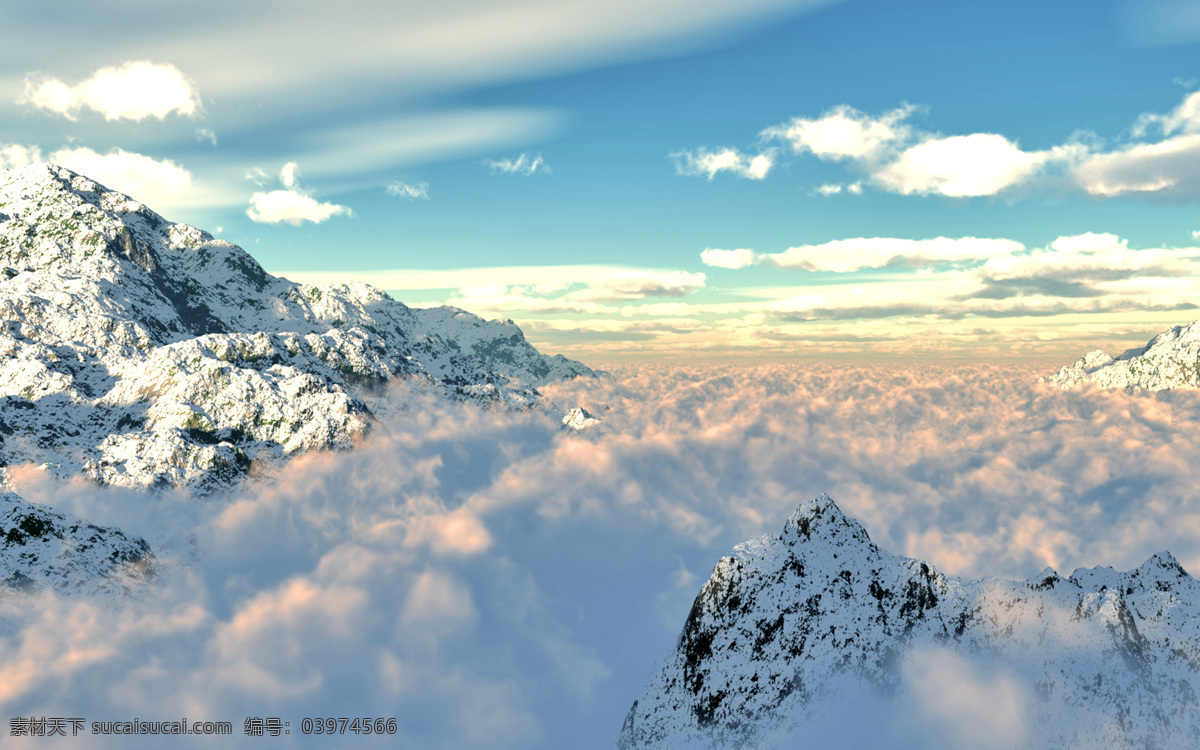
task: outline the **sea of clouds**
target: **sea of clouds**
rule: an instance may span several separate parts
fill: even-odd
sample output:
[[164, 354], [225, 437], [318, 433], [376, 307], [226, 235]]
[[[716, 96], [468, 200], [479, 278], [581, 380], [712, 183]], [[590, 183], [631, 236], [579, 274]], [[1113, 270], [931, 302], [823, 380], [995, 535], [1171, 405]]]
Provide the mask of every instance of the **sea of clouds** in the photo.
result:
[[[90, 721], [152, 720], [231, 721], [239, 745], [282, 747], [561, 748], [611, 747], [629, 707], [678, 636], [692, 600], [719, 557], [743, 540], [779, 530], [799, 503], [825, 491], [885, 549], [929, 561], [948, 575], [1029, 578], [1049, 564], [1065, 575], [1078, 566], [1136, 567], [1153, 553], [1169, 548], [1188, 570], [1200, 570], [1199, 392], [1063, 392], [1035, 381], [1042, 372], [1027, 367], [799, 364], [790, 366], [615, 367], [613, 380], [578, 380], [542, 389], [562, 407], [582, 405], [605, 421], [587, 431], [571, 434], [546, 415], [450, 405], [425, 391], [399, 388], [379, 409], [383, 424], [353, 452], [309, 454], [225, 497], [138, 493], [51, 482], [34, 470], [16, 471], [24, 498], [147, 538], [159, 559], [157, 582], [126, 600], [49, 595], [0, 599], [0, 720], [16, 717], [83, 717]], [[955, 742], [1005, 743], [1023, 738], [1026, 696], [1007, 673], [942, 654], [904, 667], [921, 716], [947, 726]], [[396, 717], [394, 737], [304, 737], [303, 717]], [[246, 717], [278, 717], [291, 724], [288, 737], [242, 738]], [[158, 747], [164, 738], [67, 738], [60, 746]], [[859, 728], [886, 746], [888, 727], [881, 714]], [[171, 747], [230, 745], [218, 739], [170, 738]], [[53, 740], [6, 738], [15, 747], [55, 747]], [[952, 707], [941, 675], [956, 676]]]

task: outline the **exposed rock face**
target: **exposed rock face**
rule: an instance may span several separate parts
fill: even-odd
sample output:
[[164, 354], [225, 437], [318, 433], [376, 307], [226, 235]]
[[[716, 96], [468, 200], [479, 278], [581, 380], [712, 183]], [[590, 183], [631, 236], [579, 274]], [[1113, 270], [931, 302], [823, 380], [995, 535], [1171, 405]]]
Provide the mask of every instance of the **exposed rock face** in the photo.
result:
[[1153, 391], [1177, 388], [1200, 388], [1200, 320], [1187, 325], [1170, 328], [1151, 339], [1144, 347], [1128, 350], [1115, 358], [1099, 350], [1093, 351], [1048, 379], [1050, 383], [1066, 389], [1090, 382], [1102, 388], [1138, 387]]
[[[0, 488], [8, 481], [4, 467], [30, 462], [62, 478], [82, 474], [100, 484], [140, 488], [186, 486], [202, 492], [240, 481], [255, 461], [274, 463], [303, 450], [348, 447], [372, 427], [371, 402], [385, 384], [398, 378], [415, 379], [439, 389], [450, 398], [520, 408], [554, 408], [534, 388], [549, 381], [594, 373], [578, 362], [539, 354], [511, 321], [487, 321], [455, 308], [414, 310], [366, 284], [311, 287], [269, 275], [246, 251], [193, 227], [169, 222], [142, 204], [64, 168], [43, 164], [0, 172]], [[36, 567], [49, 558], [40, 554], [5, 558], [0, 579], [51, 575]], [[62, 532], [56, 560], [85, 548], [70, 531]], [[121, 560], [130, 559], [118, 531], [98, 530]], [[61, 564], [55, 570], [92, 570], [91, 563]], [[84, 528], [79, 521], [53, 521], [54, 529]], [[31, 506], [13, 512], [25, 518], [41, 513]], [[8, 505], [25, 503], [10, 494]]]
[[890, 555], [873, 544], [860, 524], [844, 515], [827, 495], [801, 505], [780, 534], [746, 542], [720, 560], [695, 601], [673, 653], [629, 712], [618, 741], [619, 748], [700, 747], [730, 748], [792, 746], [782, 739], [806, 726], [813, 702], [855, 684], [854, 690], [889, 701], [906, 690], [901, 664], [919, 647], [947, 649], [973, 659], [990, 660], [1016, 672], [1035, 696], [1033, 730], [1025, 740], [1038, 747], [1185, 747], [1200, 730], [1200, 585], [1167, 553], [1157, 554], [1136, 570], [1121, 573], [1108, 568], [1077, 570], [1067, 579], [1048, 569], [1026, 582], [991, 579], [969, 581], [943, 575], [925, 562]]

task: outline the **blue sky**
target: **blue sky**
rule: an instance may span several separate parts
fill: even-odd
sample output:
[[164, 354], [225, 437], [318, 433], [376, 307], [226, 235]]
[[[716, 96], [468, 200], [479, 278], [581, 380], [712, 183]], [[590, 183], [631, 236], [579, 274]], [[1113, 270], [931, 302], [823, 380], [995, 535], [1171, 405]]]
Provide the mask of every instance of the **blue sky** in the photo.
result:
[[597, 362], [636, 358], [955, 357], [1069, 359], [1097, 345], [1116, 350], [1196, 317], [1200, 180], [1200, 14], [1183, 2], [795, 2], [555, 2], [359, 3], [355, 12], [326, 11], [320, 3], [208, 3], [202, 8], [129, 0], [88, 11], [20, 0], [0, 8], [0, 164], [53, 159], [131, 194], [170, 218], [195, 224], [248, 249], [270, 270], [307, 283], [366, 279], [411, 304], [454, 304], [489, 317], [512, 317], [542, 348]]

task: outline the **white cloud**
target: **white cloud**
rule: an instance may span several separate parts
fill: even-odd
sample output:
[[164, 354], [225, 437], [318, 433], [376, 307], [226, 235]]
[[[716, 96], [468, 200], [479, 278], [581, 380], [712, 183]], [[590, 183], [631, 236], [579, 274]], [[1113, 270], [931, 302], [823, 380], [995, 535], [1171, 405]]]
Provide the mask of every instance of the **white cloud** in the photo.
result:
[[1089, 194], [1104, 197], [1113, 197], [1128, 194], [1184, 193], [1200, 196], [1200, 133], [1172, 137], [1156, 143], [1130, 145], [1114, 152], [1092, 155], [1077, 166], [1072, 175], [1077, 184]]
[[769, 151], [752, 156], [743, 154], [735, 149], [727, 148], [710, 151], [702, 148], [694, 152], [688, 151], [678, 151], [670, 155], [676, 162], [677, 174], [693, 176], [705, 176], [711, 181], [720, 172], [727, 171], [744, 178], [754, 180], [761, 180], [766, 177], [773, 165], [774, 157]]
[[159, 199], [183, 196], [191, 186], [192, 178], [190, 172], [169, 159], [157, 160], [151, 157], [118, 149], [102, 154], [86, 147], [75, 147], [57, 150], [49, 155], [50, 161], [80, 173], [110, 188], [124, 193], [151, 206], [159, 206]]
[[1144, 137], [1151, 126], [1156, 126], [1164, 136], [1169, 136], [1178, 132], [1186, 134], [1200, 132], [1200, 91], [1187, 95], [1179, 105], [1171, 112], [1165, 115], [1150, 113], [1141, 114], [1132, 129], [1134, 137]]
[[911, 129], [904, 122], [916, 109], [908, 104], [875, 119], [845, 104], [829, 110], [816, 119], [794, 118], [788, 123], [767, 128], [760, 133], [762, 138], [786, 141], [795, 153], [811, 153], [823, 160], [870, 159], [909, 137]]
[[281, 222], [299, 226], [305, 221], [320, 223], [335, 216], [351, 215], [350, 209], [336, 204], [321, 202], [311, 197], [292, 190], [275, 190], [267, 192], [254, 192], [250, 198], [250, 206], [245, 213], [253, 222], [273, 224]]
[[407, 183], [399, 181], [393, 181], [386, 186], [386, 193], [391, 196], [409, 199], [429, 199], [429, 185], [427, 182], [411, 183]]
[[954, 197], [994, 195], [1028, 179], [1046, 163], [1049, 154], [1024, 152], [1017, 145], [1000, 135], [978, 133], [971, 135], [929, 139], [900, 153], [896, 159], [872, 175], [873, 181], [888, 190], [903, 194], [939, 194]]
[[15, 144], [0, 144], [0, 169], [10, 169], [44, 161], [40, 147]]
[[[286, 189], [266, 192], [254, 192], [250, 198], [250, 206], [245, 213], [253, 222], [270, 224], [285, 223], [298, 227], [305, 221], [320, 223], [336, 216], [352, 216], [353, 212], [347, 207], [314, 199], [299, 187], [299, 168], [296, 162], [287, 162], [281, 170], [279, 179]], [[247, 173], [247, 179], [258, 181], [264, 173], [259, 168]]]
[[517, 156], [499, 160], [485, 159], [483, 163], [491, 169], [494, 174], [518, 174], [524, 176], [530, 176], [538, 172], [547, 173], [551, 170], [540, 154], [535, 156], [528, 153], [523, 153]]
[[701, 252], [701, 261], [707, 266], [730, 269], [741, 269], [754, 264], [756, 255], [753, 250], [742, 248], [730, 250], [708, 248]]
[[171, 112], [194, 117], [200, 110], [200, 98], [192, 83], [172, 64], [158, 64], [145, 60], [100, 69], [82, 83], [70, 86], [55, 78], [26, 78], [24, 92], [17, 102], [38, 107], [74, 120], [82, 108], [87, 108], [103, 114], [106, 120], [128, 119], [139, 121], [151, 116], [162, 120]]
[[941, 237], [922, 240], [877, 237], [836, 240], [816, 245], [807, 245], [792, 247], [781, 253], [756, 255], [755, 263], [790, 270], [849, 272], [892, 265], [923, 266], [945, 263], [980, 262], [992, 257], [1009, 255], [1025, 249], [1022, 244], [1011, 240], [968, 237], [958, 238]]
[[[1060, 184], [1055, 175], [1066, 174], [1070, 183], [1091, 195], [1108, 198], [1127, 194], [1200, 196], [1200, 92], [1192, 92], [1168, 114], [1143, 113], [1130, 129], [1135, 138], [1143, 138], [1152, 130], [1162, 133], [1160, 141], [1128, 143], [1104, 150], [1098, 140], [1081, 130], [1062, 143], [1041, 150], [1026, 150], [1003, 134], [980, 132], [950, 136], [922, 131], [907, 123], [916, 108], [908, 104], [875, 118], [843, 104], [815, 118], [798, 118], [760, 131], [760, 140], [786, 142], [794, 154], [812, 154], [822, 160], [846, 162], [875, 186], [902, 195], [943, 195], [949, 197], [988, 197], [1037, 184]], [[749, 158], [733, 147], [711, 151], [703, 149], [673, 153], [679, 173], [712, 178], [723, 170], [760, 180], [774, 162], [769, 150], [761, 170], [752, 170]], [[813, 193], [827, 197], [845, 191], [861, 194], [863, 180], [847, 185], [835, 182], [819, 185]]]
[[[1156, 551], [1169, 548], [1189, 571], [1200, 568], [1200, 510], [1193, 501], [1200, 433], [1192, 396], [1048, 390], [1032, 382], [1052, 366], [945, 366], [928, 361], [859, 367], [823, 360], [798, 368], [793, 357], [779, 366], [612, 366], [616, 379], [561, 382], [544, 389], [558, 404], [606, 405], [605, 432], [565, 436], [554, 421], [529, 412], [481, 411], [416, 394], [402, 403], [410, 418], [394, 420], [351, 452], [308, 454], [277, 474], [228, 495], [135, 494], [81, 484], [34, 486], [30, 499], [147, 536], [165, 568], [154, 589], [140, 600], [104, 605], [74, 596], [8, 600], [0, 633], [0, 698], [15, 716], [71, 714], [96, 717], [173, 716], [240, 722], [243, 716], [395, 715], [404, 741], [420, 748], [574, 748], [587, 735], [610, 743], [657, 660], [673, 647], [692, 599], [715, 562], [744, 540], [778, 532], [799, 503], [825, 490], [885, 549], [929, 561], [947, 574], [1026, 578], [1053, 561], [1064, 575], [1077, 566], [1135, 567]], [[925, 730], [912, 747], [985, 747], [1004, 738], [1038, 740], [1039, 706], [1021, 694], [1022, 664], [989, 664], [986, 657], [925, 651], [897, 654], [899, 699]], [[871, 728], [860, 747], [894, 740], [907, 716], [899, 710]], [[1117, 670], [1123, 665], [1064, 644], [1059, 654]], [[98, 737], [87, 746], [122, 747]], [[1045, 716], [1058, 727], [1072, 716]]]
[[290, 190], [296, 187], [298, 178], [298, 164], [295, 162], [287, 162], [282, 168], [280, 174], [280, 181], [284, 187]]
[[980, 750], [1029, 746], [1028, 718], [1031, 714], [1031, 697], [1027, 688], [1015, 675], [1006, 670], [994, 669], [992, 674], [988, 674], [970, 659], [948, 648], [917, 648], [905, 656], [901, 669], [907, 688], [911, 691], [922, 720], [935, 724], [950, 746], [976, 748]]

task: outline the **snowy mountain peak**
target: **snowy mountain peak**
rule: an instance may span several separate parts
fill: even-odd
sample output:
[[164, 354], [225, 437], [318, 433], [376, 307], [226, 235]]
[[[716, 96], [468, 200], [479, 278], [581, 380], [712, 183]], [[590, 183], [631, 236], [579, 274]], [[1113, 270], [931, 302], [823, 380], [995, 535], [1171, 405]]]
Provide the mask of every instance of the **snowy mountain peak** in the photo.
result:
[[1129, 349], [1115, 358], [1100, 350], [1091, 352], [1048, 379], [1041, 379], [1063, 388], [1069, 388], [1090, 383], [1102, 388], [1116, 388], [1137, 387], [1155, 391], [1176, 388], [1200, 388], [1200, 320], [1185, 325], [1174, 326], [1153, 337], [1145, 346]]
[[863, 528], [824, 494], [803, 504], [789, 519], [781, 536], [766, 536], [738, 545], [731, 556], [721, 558], [696, 598], [674, 649], [627, 715], [617, 744], [622, 748], [690, 747], [791, 747], [811, 723], [849, 701], [877, 701], [886, 706], [912, 705], [912, 664], [929, 653], [951, 651], [961, 660], [1001, 664], [1031, 696], [1030, 732], [1019, 744], [1038, 747], [1185, 747], [1200, 729], [1200, 609], [1200, 585], [1167, 553], [1156, 554], [1134, 571], [1120, 572], [1107, 568], [1080, 569], [1065, 580], [1048, 567], [1026, 581], [965, 580], [943, 575], [926, 562], [891, 555], [872, 544]]
[[855, 520], [845, 515], [829, 495], [823, 494], [802, 503], [785, 524], [782, 536], [783, 541], [792, 544], [802, 541], [810, 541], [815, 537], [826, 542], [837, 541], [844, 539], [873, 546], [865, 529]]
[[565, 414], [561, 421], [564, 428], [576, 431], [580, 431], [601, 423], [603, 421], [592, 414], [582, 407], [574, 407]]

